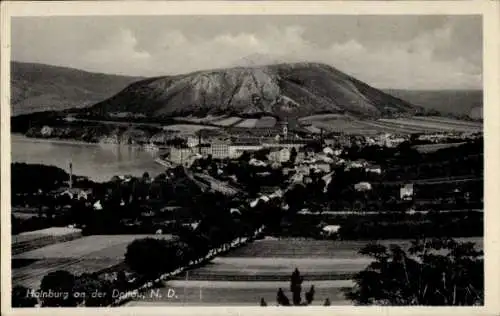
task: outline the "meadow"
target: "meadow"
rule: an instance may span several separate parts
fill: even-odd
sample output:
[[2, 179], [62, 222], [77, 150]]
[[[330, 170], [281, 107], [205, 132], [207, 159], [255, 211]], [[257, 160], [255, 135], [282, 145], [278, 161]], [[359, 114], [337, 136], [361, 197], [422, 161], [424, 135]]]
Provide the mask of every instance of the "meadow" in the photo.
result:
[[148, 237], [170, 239], [174, 237], [170, 235], [97, 235], [93, 236], [89, 236], [65, 242], [54, 244], [12, 256], [13, 267], [12, 274], [13, 285], [19, 284], [36, 289], [45, 275], [51, 272], [59, 270], [65, 270], [77, 275], [84, 273], [90, 273], [103, 270], [119, 264], [123, 262], [127, 247], [133, 240]]
[[[327, 297], [333, 305], [348, 305], [352, 303], [345, 299], [342, 290], [354, 286], [351, 278], [353, 274], [363, 269], [369, 264], [370, 260], [357, 252], [365, 245], [367, 241], [344, 241], [293, 239], [276, 239], [266, 238], [241, 247], [215, 259], [205, 266], [191, 270], [173, 280], [167, 281], [158, 290], [162, 298], [146, 295], [129, 303], [128, 306], [192, 306], [226, 304], [226, 305], [259, 306], [260, 299], [264, 298], [269, 306], [276, 305], [276, 291], [281, 287], [289, 297], [289, 278], [294, 269], [298, 268], [304, 277], [303, 292], [307, 291], [312, 284], [316, 290], [314, 305], [321, 305]], [[397, 244], [405, 248], [410, 246], [410, 240], [385, 240], [379, 242], [384, 245]], [[482, 238], [469, 238], [461, 240], [475, 241], [482, 249]], [[168, 290], [175, 291], [176, 297], [168, 298]]]

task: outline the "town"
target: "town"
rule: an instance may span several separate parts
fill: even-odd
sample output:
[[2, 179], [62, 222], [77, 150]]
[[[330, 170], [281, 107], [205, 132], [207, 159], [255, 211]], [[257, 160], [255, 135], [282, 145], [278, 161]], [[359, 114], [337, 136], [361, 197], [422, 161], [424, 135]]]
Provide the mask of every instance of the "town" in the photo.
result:
[[[117, 175], [105, 183], [96, 183], [73, 174], [71, 164], [67, 171], [41, 166], [13, 164], [12, 228], [15, 235], [12, 246], [14, 262], [22, 262], [44, 247], [61, 245], [60, 251], [67, 251], [68, 243], [77, 248], [92, 242], [95, 248], [90, 254], [77, 252], [85, 271], [104, 282], [125, 284], [118, 288], [125, 293], [136, 288], [143, 282], [148, 285], [143, 290], [156, 286], [166, 277], [171, 278], [191, 267], [202, 265], [216, 256], [260, 238], [311, 238], [317, 240], [376, 240], [423, 237], [474, 237], [483, 235], [483, 173], [483, 134], [467, 132], [412, 134], [405, 135], [384, 133], [374, 136], [336, 134], [298, 135], [288, 130], [286, 123], [280, 129], [248, 130], [240, 129], [233, 133], [205, 130], [185, 135], [183, 141], [171, 146], [153, 149], [159, 152], [155, 161], [167, 171], [154, 177], [146, 173], [140, 178], [127, 175]], [[170, 263], [173, 273], [157, 267], [156, 282], [147, 282], [151, 265], [127, 263], [129, 268], [124, 268], [120, 256], [127, 258], [131, 244], [150, 241], [132, 238], [139, 235], [158, 240], [175, 240], [175, 251], [189, 251], [176, 263]], [[25, 276], [22, 272], [31, 266], [14, 269], [14, 280], [31, 289], [44, 275]], [[96, 251], [115, 253], [119, 257], [93, 264], [91, 272], [86, 264]], [[115, 305], [130, 301], [138, 292], [118, 298], [105, 297], [93, 304]], [[108, 235], [131, 236], [116, 240], [117, 246], [106, 248], [110, 240]], [[29, 179], [35, 170], [43, 176], [36, 179]], [[147, 247], [173, 247], [154, 243]], [[158, 262], [165, 260], [155, 255]]]

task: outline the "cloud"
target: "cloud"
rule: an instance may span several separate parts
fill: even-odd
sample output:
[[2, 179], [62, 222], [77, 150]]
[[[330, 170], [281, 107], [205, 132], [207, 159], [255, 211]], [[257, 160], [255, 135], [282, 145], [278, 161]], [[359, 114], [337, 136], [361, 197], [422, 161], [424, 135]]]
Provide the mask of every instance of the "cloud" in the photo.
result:
[[137, 49], [137, 39], [130, 29], [120, 29], [116, 35], [111, 37], [106, 40], [104, 45], [96, 49], [92, 49], [85, 53], [82, 58], [82, 62], [90, 65], [93, 69], [100, 70], [105, 69], [109, 72], [113, 72], [118, 74], [125, 73], [129, 73], [132, 71], [140, 71], [149, 66], [149, 61], [152, 57], [150, 53], [146, 51]]
[[165, 29], [155, 30], [157, 35], [154, 40], [148, 44], [140, 43], [138, 35], [129, 29], [119, 29], [100, 46], [88, 49], [79, 56], [73, 57], [79, 61], [72, 64], [87, 70], [131, 75], [152, 76], [186, 73], [193, 71], [242, 65], [262, 64], [271, 61], [293, 62], [300, 61], [324, 62], [379, 88], [424, 89], [482, 88], [480, 47], [470, 48], [468, 53], [459, 54], [459, 38], [469, 29], [459, 29], [455, 23], [447, 22], [438, 27], [429, 29], [409, 39], [402, 41], [393, 41], [389, 35], [386, 40], [369, 43], [354, 37], [336, 41], [332, 40], [328, 45], [319, 45], [308, 37], [307, 29], [299, 25], [290, 25], [283, 27], [266, 26], [264, 31], [248, 31], [216, 33], [210, 36], [199, 37], [179, 29]]

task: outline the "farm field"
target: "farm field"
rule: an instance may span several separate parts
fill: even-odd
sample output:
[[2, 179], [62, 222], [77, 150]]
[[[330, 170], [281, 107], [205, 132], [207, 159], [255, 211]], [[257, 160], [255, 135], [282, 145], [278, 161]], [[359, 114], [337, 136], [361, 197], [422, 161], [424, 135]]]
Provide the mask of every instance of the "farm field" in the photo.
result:
[[204, 125], [188, 124], [176, 124], [172, 125], [164, 126], [163, 129], [171, 131], [177, 131], [181, 133], [194, 133], [200, 130], [205, 129], [218, 129], [218, 127]]
[[196, 117], [192, 116], [182, 117], [174, 117], [175, 120], [182, 121], [187, 121], [195, 123], [210, 123], [214, 121], [220, 120], [225, 118], [225, 116], [216, 116], [208, 115], [204, 117]]
[[436, 151], [441, 149], [459, 146], [465, 143], [461, 142], [459, 143], [452, 143], [432, 144], [418, 145], [414, 146], [414, 148], [421, 153], [428, 153]]
[[480, 132], [482, 129], [482, 124], [478, 122], [463, 121], [444, 117], [420, 117], [389, 119], [367, 120], [362, 120], [343, 115], [335, 114], [324, 114], [320, 115], [315, 115], [298, 119], [302, 124], [311, 125], [304, 127], [312, 132], [322, 129], [329, 132], [342, 132], [348, 134], [358, 134], [371, 135], [381, 133], [397, 133], [452, 132]]
[[172, 239], [173, 235], [93, 235], [66, 242], [55, 244], [13, 256], [13, 259], [34, 259], [57, 258], [80, 258], [84, 257], [91, 258], [113, 258], [118, 257], [122, 258], [125, 254], [127, 245], [134, 240], [149, 237], [157, 238]]
[[320, 114], [303, 117], [299, 118], [299, 122], [304, 123], [310, 123], [314, 121], [323, 121], [333, 119], [345, 118], [347, 117], [343, 114], [335, 114], [331, 113], [333, 114]]
[[467, 125], [453, 123], [440, 121], [430, 120], [425, 120], [421, 118], [417, 119], [409, 119], [402, 118], [398, 119], [379, 119], [380, 122], [384, 122], [398, 124], [404, 126], [412, 127], [421, 128], [425, 130], [435, 130], [450, 131], [467, 132], [480, 131], [481, 127], [478, 126], [474, 127]]
[[[238, 282], [192, 281], [182, 281], [171, 281], [166, 284], [164, 288], [158, 289], [162, 298], [159, 299], [149, 293], [145, 293], [144, 298], [129, 302], [126, 306], [197, 306], [224, 305], [258, 307], [261, 298], [264, 298], [269, 307], [276, 305], [276, 291], [281, 287], [289, 298], [291, 298], [289, 290], [289, 281], [277, 282]], [[350, 301], [345, 300], [342, 289], [347, 288], [352, 286], [352, 282], [348, 280], [344, 281], [320, 281], [310, 282], [305, 280], [303, 284], [303, 289], [308, 290], [313, 283], [315, 287], [315, 299], [312, 305], [322, 305], [327, 296], [334, 305], [351, 305]], [[176, 297], [168, 298], [168, 289], [175, 291]]]
[[273, 128], [275, 127], [277, 122], [276, 118], [269, 116], [263, 116], [265, 117], [261, 117], [256, 123], [254, 127], [257, 128]]
[[481, 122], [471, 121], [458, 120], [456, 119], [444, 117], [435, 117], [437, 116], [422, 117], [416, 116], [412, 119], [418, 120], [434, 122], [438, 122], [448, 124], [458, 125], [465, 126], [469, 126], [473, 127], [482, 128], [483, 124]]
[[22, 285], [34, 289], [39, 288], [41, 281], [46, 274], [59, 270], [65, 270], [77, 275], [84, 273], [90, 273], [99, 271], [117, 265], [122, 262], [123, 258], [117, 257], [118, 258], [85, 259], [69, 258], [47, 259], [38, 260], [30, 264], [20, 268], [13, 268], [12, 273], [12, 281], [13, 285]]
[[62, 269], [76, 274], [96, 272], [117, 265], [123, 261], [128, 244], [134, 240], [147, 237], [170, 239], [174, 237], [170, 235], [98, 235], [94, 236], [89, 236], [65, 242], [54, 244], [12, 256], [13, 267], [12, 276], [13, 284], [19, 284], [36, 288], [38, 287], [44, 275], [50, 272]]
[[254, 128], [259, 120], [260, 119], [246, 119], [241, 122], [233, 126], [243, 128]]
[[33, 231], [21, 233], [17, 235], [13, 235], [10, 241], [14, 244], [16, 243], [27, 242], [41, 238], [46, 237], [55, 237], [68, 235], [82, 232], [81, 230], [64, 227], [52, 227], [50, 228]]
[[226, 126], [230, 126], [242, 120], [240, 117], [224, 117], [222, 118], [210, 121], [210, 123], [218, 126], [222, 126], [224, 127]]
[[[246, 306], [258, 306], [260, 299], [264, 298], [269, 306], [276, 305], [276, 292], [281, 286], [290, 299], [289, 286], [289, 278], [294, 268], [298, 268], [304, 277], [303, 289], [307, 290], [313, 284], [316, 289], [314, 305], [321, 305], [328, 296], [333, 305], [351, 305], [351, 302], [345, 299], [342, 290], [353, 286], [351, 275], [363, 269], [369, 263], [369, 259], [358, 254], [359, 249], [366, 245], [367, 241], [339, 241], [317, 240], [283, 239], [265, 239], [256, 241], [213, 260], [210, 264], [190, 271], [170, 281], [166, 281], [163, 288], [158, 289], [162, 298], [152, 297], [147, 293], [141, 298], [128, 303], [128, 306], [177, 306], [181, 305], [194, 306], [224, 304]], [[409, 240], [383, 240], [381, 244], [388, 245], [394, 243], [398, 244], [405, 248], [411, 244]], [[482, 238], [467, 238], [468, 241], [476, 241], [482, 248]], [[176, 297], [168, 298], [168, 289], [175, 290]]]

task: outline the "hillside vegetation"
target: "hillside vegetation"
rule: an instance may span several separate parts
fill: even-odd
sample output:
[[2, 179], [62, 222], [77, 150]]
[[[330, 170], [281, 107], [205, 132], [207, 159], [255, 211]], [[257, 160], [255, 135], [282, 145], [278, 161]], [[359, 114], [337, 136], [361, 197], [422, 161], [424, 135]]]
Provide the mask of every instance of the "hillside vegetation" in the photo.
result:
[[131, 83], [140, 79], [136, 77], [131, 77], [94, 73], [63, 67], [33, 63], [15, 62], [11, 62], [11, 99], [12, 115], [17, 115], [45, 111], [56, 111], [65, 110], [71, 108], [78, 108], [90, 106], [117, 93]]

